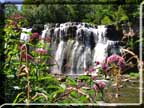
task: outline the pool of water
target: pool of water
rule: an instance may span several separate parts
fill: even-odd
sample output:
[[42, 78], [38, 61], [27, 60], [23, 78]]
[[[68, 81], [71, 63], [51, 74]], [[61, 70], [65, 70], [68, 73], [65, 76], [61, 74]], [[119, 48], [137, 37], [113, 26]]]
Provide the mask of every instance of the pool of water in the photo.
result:
[[[121, 86], [119, 90], [119, 95], [116, 99], [115, 93], [116, 95], [116, 91], [115, 88], [110, 86], [106, 92], [105, 102], [108, 103], [139, 103], [140, 99], [140, 95], [139, 82], [139, 78], [130, 78], [126, 76], [123, 76], [121, 83]], [[143, 92], [144, 94], [144, 89]]]

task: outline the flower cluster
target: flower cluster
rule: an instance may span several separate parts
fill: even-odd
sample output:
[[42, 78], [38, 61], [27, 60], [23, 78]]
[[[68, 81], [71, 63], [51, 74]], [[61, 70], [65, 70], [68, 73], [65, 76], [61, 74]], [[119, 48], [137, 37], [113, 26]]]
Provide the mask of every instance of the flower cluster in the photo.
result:
[[19, 48], [17, 49], [21, 51], [21, 56], [20, 54], [21, 60], [27, 60], [25, 59], [29, 60], [33, 60], [33, 57], [30, 55], [26, 53], [26, 45], [21, 43], [19, 43], [18, 47]]
[[120, 67], [121, 69], [123, 67], [125, 63], [124, 58], [118, 55], [114, 54], [110, 56], [109, 56], [106, 61], [108, 65], [109, 64], [114, 63]]
[[106, 86], [106, 84], [104, 82], [100, 81], [101, 82], [97, 82], [93, 85], [93, 89], [97, 91], [100, 89], [104, 89]]
[[105, 73], [107, 70], [107, 64], [105, 63], [104, 62], [101, 66], [102, 69]]
[[109, 71], [109, 67], [111, 67], [111, 64], [115, 64], [120, 68], [122, 69], [125, 65], [125, 61], [123, 57], [122, 57], [118, 55], [114, 54], [108, 57], [106, 57], [105, 61], [102, 63], [101, 63], [98, 61], [95, 62], [93, 66], [89, 67], [90, 68], [85, 70], [85, 72], [88, 74], [99, 75], [98, 71], [99, 72], [101, 72], [106, 75], [107, 75]]
[[39, 39], [40, 35], [39, 37], [39, 33], [35, 32], [33, 34], [32, 32], [31, 39]]
[[27, 60], [25, 59], [29, 60], [33, 60], [33, 57], [31, 55], [24, 53], [23, 52], [21, 56], [22, 60]]
[[9, 17], [5, 26], [7, 27], [5, 28], [10, 28], [10, 26], [13, 30], [18, 31], [20, 30], [22, 22], [26, 21], [25, 20], [24, 17], [19, 14], [15, 14], [10, 16]]
[[47, 50], [46, 50], [42, 48], [37, 48], [35, 51], [36, 53], [42, 55], [47, 54]]
[[89, 67], [89, 69], [84, 70], [87, 71], [87, 74], [91, 74], [92, 73], [94, 75], [98, 75], [98, 73], [96, 73], [100, 70], [98, 69], [103, 69], [101, 70], [106, 71], [107, 70], [107, 66], [106, 63], [103, 64], [98, 61], [96, 61], [93, 66]]
[[20, 20], [24, 18], [24, 17], [19, 14], [13, 14], [15, 15], [11, 15], [9, 18], [9, 19], [17, 21], [18, 20]]
[[39, 42], [40, 36], [38, 32], [36, 32], [32, 33], [32, 35], [30, 37], [30, 42], [33, 44], [37, 44], [38, 40]]

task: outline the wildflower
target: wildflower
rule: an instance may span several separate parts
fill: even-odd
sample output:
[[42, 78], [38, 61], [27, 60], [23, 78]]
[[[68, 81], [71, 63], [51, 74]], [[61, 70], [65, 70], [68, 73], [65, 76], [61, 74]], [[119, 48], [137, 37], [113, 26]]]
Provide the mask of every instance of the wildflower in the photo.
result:
[[102, 68], [103, 71], [107, 71], [107, 67], [105, 63], [103, 63], [101, 68]]
[[27, 54], [26, 53], [26, 45], [21, 43], [19, 43], [18, 48], [19, 51], [20, 49], [21, 53], [21, 59], [23, 60], [27, 60], [25, 59], [29, 60], [32, 60], [33, 58], [31, 55]]
[[124, 65], [124, 58], [118, 55], [114, 54], [112, 55], [111, 56], [107, 58], [107, 63], [109, 64], [114, 63], [120, 67], [122, 68]]
[[36, 31], [35, 33], [32, 33], [31, 37], [32, 41], [34, 39], [39, 39], [39, 35]]
[[89, 69], [89, 73], [93, 72], [94, 71], [95, 71], [94, 67], [92, 67]]
[[95, 64], [98, 65], [101, 63], [98, 61], [96, 61]]
[[21, 59], [24, 60], [22, 59], [27, 60], [25, 59], [29, 60], [32, 60], [33, 58], [31, 55], [27, 54], [24, 52], [23, 54], [22, 52]]
[[101, 81], [102, 82], [97, 82], [98, 85], [100, 89], [104, 89], [106, 85], [105, 83]]
[[97, 82], [93, 85], [93, 89], [97, 91], [100, 89], [104, 89], [106, 86], [106, 84], [104, 82], [100, 81]]
[[15, 21], [13, 21], [9, 23], [12, 25], [15, 26], [17, 25], [17, 22]]
[[92, 81], [93, 80], [96, 80], [97, 78], [96, 74], [95, 76], [91, 76]]
[[24, 17], [18, 14], [13, 14], [15, 15], [12, 15], [8, 18], [10, 19], [14, 19], [12, 20], [16, 19], [14, 20], [19, 20], [23, 18]]
[[95, 85], [94, 83], [92, 88], [96, 91], [98, 91], [98, 88], [96, 84]]
[[18, 50], [22, 51], [26, 51], [26, 45], [21, 43], [19, 43], [18, 46]]
[[37, 53], [43, 55], [43, 54], [47, 54], [47, 50], [46, 50], [42, 48], [38, 48], [34, 51]]

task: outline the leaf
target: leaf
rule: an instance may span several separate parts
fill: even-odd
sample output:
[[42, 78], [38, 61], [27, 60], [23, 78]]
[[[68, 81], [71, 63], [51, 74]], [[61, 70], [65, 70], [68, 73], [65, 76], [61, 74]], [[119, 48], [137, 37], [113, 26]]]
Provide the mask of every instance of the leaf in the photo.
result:
[[53, 89], [58, 90], [59, 88], [59, 86], [51, 85], [46, 88], [48, 89]]
[[34, 102], [38, 100], [42, 99], [46, 100], [45, 99], [43, 96], [39, 96], [37, 97], [33, 100]]
[[7, 78], [14, 78], [15, 77], [12, 73], [11, 75], [7, 75]]
[[38, 91], [42, 91], [44, 89], [36, 86], [33, 90]]
[[80, 96], [79, 100], [83, 103], [87, 101], [87, 100], [86, 96]]
[[72, 86], [76, 86], [76, 84], [77, 84], [75, 80], [68, 77], [66, 80], [67, 84], [71, 85]]
[[90, 81], [88, 80], [90, 80], [90, 76], [84, 75], [81, 76], [77, 78], [80, 80]]
[[38, 81], [42, 82], [41, 83], [54, 85], [58, 85], [59, 84], [58, 80], [54, 77], [50, 76], [46, 77], [39, 78], [41, 77], [39, 77]]
[[60, 88], [61, 87], [65, 90], [66, 89], [66, 85], [64, 84], [60, 84]]
[[13, 64], [15, 65], [19, 65], [21, 63], [17, 61], [14, 61]]
[[23, 94], [24, 94], [24, 92], [20, 92], [22, 93], [19, 93], [16, 97], [13, 102], [13, 105], [15, 105], [19, 97]]
[[71, 96], [76, 98], [78, 95], [76, 91], [72, 91], [70, 94]]
[[58, 89], [58, 90], [51, 93], [52, 97], [53, 98], [57, 98], [55, 97], [59, 95], [58, 94], [64, 93], [64, 90], [62, 89]]

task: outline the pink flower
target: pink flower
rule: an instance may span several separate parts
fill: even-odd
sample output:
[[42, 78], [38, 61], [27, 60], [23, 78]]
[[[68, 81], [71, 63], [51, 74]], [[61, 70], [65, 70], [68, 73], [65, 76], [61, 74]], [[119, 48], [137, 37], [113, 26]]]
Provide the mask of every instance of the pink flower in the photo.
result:
[[94, 84], [92, 88], [96, 91], [98, 91], [98, 88], [96, 84]]
[[43, 55], [43, 54], [47, 54], [47, 50], [46, 50], [42, 48], [38, 48], [34, 51], [37, 53]]
[[97, 91], [100, 89], [104, 89], [106, 86], [106, 84], [105, 83], [101, 81], [102, 82], [96, 82], [93, 86], [92, 88]]
[[31, 38], [32, 39], [39, 39], [39, 35], [36, 31], [35, 33], [32, 33]]
[[19, 47], [20, 50], [26, 50], [26, 48], [25, 44], [20, 44]]
[[95, 70], [92, 66], [89, 70], [90, 73], [94, 71], [95, 71]]
[[98, 61], [96, 61], [95, 64], [98, 65], [101, 63]]
[[96, 80], [97, 78], [96, 74], [95, 76], [91, 76], [92, 81], [93, 80]]
[[24, 54], [23, 52], [21, 56], [22, 60], [24, 59], [25, 61], [27, 59], [28, 60], [32, 60], [33, 58], [31, 55], [27, 54], [24, 52]]
[[17, 22], [16, 21], [12, 21], [10, 24], [14, 26], [18, 25], [17, 24]]
[[105, 63], [103, 64], [102, 65], [102, 70], [105, 71], [107, 70], [107, 67]]
[[24, 18], [24, 17], [19, 14], [13, 14], [15, 15], [11, 15], [9, 18], [9, 19], [16, 20], [20, 20]]
[[100, 89], [104, 89], [106, 86], [107, 85], [103, 82], [99, 82], [97, 83]]
[[118, 66], [123, 67], [124, 65], [124, 58], [118, 55], [114, 54], [112, 55], [109, 57], [108, 57], [106, 62], [109, 64], [114, 63], [116, 63]]

